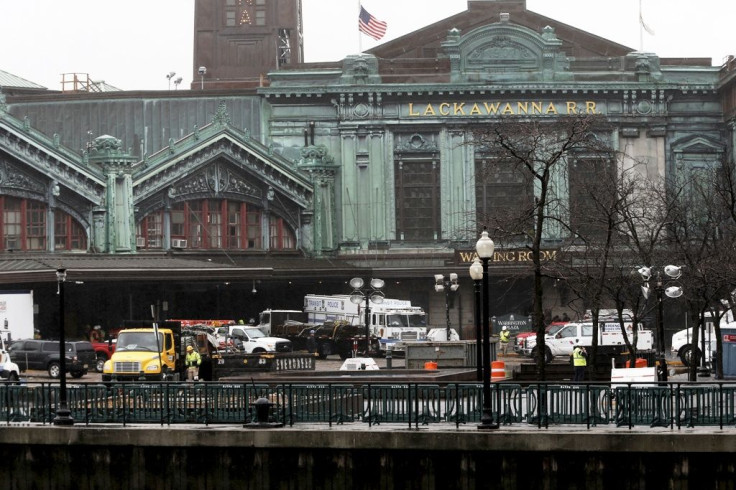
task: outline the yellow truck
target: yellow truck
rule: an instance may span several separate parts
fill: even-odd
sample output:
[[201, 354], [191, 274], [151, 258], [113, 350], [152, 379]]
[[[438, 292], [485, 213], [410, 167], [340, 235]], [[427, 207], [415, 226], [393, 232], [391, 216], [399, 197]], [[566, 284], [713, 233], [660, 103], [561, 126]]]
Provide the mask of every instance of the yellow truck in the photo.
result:
[[[151, 322], [130, 322], [118, 335], [115, 351], [109, 360], [105, 362], [102, 375], [102, 382], [117, 381], [178, 381], [186, 378], [184, 361], [186, 345], [192, 345], [200, 352], [203, 364], [210, 363], [216, 349], [204, 331], [183, 336], [180, 322], [162, 322], [158, 328], [154, 328]], [[203, 366], [202, 372], [207, 372], [207, 366]]]

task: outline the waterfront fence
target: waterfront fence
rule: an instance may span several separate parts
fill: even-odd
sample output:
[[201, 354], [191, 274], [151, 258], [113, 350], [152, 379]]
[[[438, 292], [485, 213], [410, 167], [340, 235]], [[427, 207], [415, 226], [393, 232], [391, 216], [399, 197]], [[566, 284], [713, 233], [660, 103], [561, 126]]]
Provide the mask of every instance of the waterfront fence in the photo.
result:
[[[165, 425], [185, 423], [196, 424], [241, 424], [280, 423], [285, 425], [365, 423], [370, 424], [401, 424], [410, 427], [440, 423], [468, 424], [479, 423], [484, 409], [481, 383], [450, 383], [446, 384], [410, 383], [391, 384], [383, 383], [352, 384], [342, 383], [283, 383], [273, 384], [200, 382], [192, 383], [171, 382], [153, 383], [116, 382], [103, 384], [85, 383], [67, 385], [67, 406], [76, 424], [127, 424], [154, 423]], [[703, 426], [736, 427], [736, 385], [727, 383], [686, 383], [609, 385], [589, 383], [564, 384], [540, 383], [524, 386], [508, 382], [492, 383], [489, 407], [494, 420], [503, 425], [527, 425], [545, 428], [551, 425], [572, 425], [628, 427], [645, 426], [674, 428]], [[59, 384], [51, 383], [22, 385], [3, 382], [0, 386], [0, 420], [7, 423], [27, 422], [52, 424], [60, 400]], [[267, 420], [256, 411], [257, 402], [268, 406]]]

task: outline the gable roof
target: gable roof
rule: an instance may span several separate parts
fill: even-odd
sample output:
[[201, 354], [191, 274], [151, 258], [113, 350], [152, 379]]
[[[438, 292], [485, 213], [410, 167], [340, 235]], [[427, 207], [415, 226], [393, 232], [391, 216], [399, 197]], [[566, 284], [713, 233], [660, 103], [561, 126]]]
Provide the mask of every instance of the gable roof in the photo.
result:
[[467, 10], [380, 45], [366, 52], [382, 59], [419, 58], [435, 58], [437, 53], [441, 53], [441, 43], [447, 39], [448, 30], [459, 29], [461, 34], [485, 25], [499, 22], [502, 13], [508, 13], [510, 23], [525, 27], [540, 33], [547, 26], [553, 27], [557, 36], [562, 42], [562, 50], [570, 57], [614, 57], [623, 56], [635, 50], [569, 25], [526, 9], [525, 0], [477, 1], [469, 0]]
[[38, 84], [34, 83], [5, 71], [0, 70], [0, 89], [6, 90], [7, 89], [41, 90], [47, 90], [47, 88]]

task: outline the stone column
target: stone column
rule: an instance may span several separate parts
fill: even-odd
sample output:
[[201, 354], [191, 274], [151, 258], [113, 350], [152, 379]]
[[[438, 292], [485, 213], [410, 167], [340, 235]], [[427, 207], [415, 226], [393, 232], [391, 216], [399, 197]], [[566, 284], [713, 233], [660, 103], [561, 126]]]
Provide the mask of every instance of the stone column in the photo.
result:
[[132, 166], [137, 158], [121, 149], [121, 141], [111, 136], [103, 135], [94, 140], [89, 156], [90, 164], [95, 163], [101, 166], [106, 178], [107, 192], [105, 200], [100, 206], [105, 210], [106, 218], [104, 222], [104, 241], [97, 245], [109, 253], [126, 252], [135, 252], [136, 248], [135, 239], [135, 215], [133, 203], [132, 174]]

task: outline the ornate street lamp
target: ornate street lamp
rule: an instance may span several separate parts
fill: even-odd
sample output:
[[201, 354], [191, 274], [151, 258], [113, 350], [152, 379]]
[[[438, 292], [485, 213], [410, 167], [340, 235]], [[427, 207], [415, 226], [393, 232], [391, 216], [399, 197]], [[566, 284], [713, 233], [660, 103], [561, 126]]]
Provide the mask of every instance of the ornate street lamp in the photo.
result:
[[59, 299], [59, 347], [60, 379], [59, 398], [55, 418], [52, 420], [54, 425], [68, 426], [74, 424], [74, 420], [71, 416], [71, 412], [68, 408], [67, 403], [66, 376], [66, 357], [65, 334], [64, 287], [66, 276], [66, 269], [60, 268], [56, 270], [57, 282], [57, 292]]
[[383, 303], [384, 295], [381, 290], [385, 284], [383, 280], [375, 278], [370, 279], [370, 288], [361, 289], [364, 285], [363, 278], [351, 278], [349, 285], [354, 289], [350, 296], [350, 301], [355, 304], [360, 304], [365, 301], [365, 334], [366, 338], [365, 349], [365, 355], [367, 356], [370, 350], [370, 302], [377, 304]]
[[494, 242], [490, 239], [486, 230], [484, 230], [476, 245], [476, 252], [482, 263], [482, 289], [483, 317], [482, 321], [483, 343], [482, 369], [483, 385], [483, 410], [481, 418], [481, 424], [477, 427], [480, 429], [498, 429], [499, 425], [493, 421], [493, 416], [491, 406], [490, 377], [491, 366], [490, 343], [490, 332], [489, 325], [490, 321], [489, 304], [489, 293], [488, 262], [493, 255], [495, 247]]
[[458, 279], [458, 275], [452, 272], [449, 276], [449, 280], [445, 280], [444, 275], [440, 274], [435, 274], [435, 292], [445, 292], [446, 322], [446, 340], [451, 341], [451, 329], [449, 301], [449, 296], [451, 291], [454, 292], [459, 288]]
[[676, 298], [682, 296], [683, 292], [682, 287], [678, 284], [667, 286], [681, 277], [682, 271], [681, 267], [672, 265], [668, 265], [663, 268], [664, 276], [661, 271], [652, 271], [653, 267], [640, 266], [637, 270], [643, 282], [641, 287], [644, 298], [648, 300], [652, 290], [655, 292], [657, 301], [656, 319], [657, 329], [657, 360], [658, 364], [657, 373], [657, 378], [659, 382], [667, 383], [668, 375], [665, 354], [665, 340], [663, 316], [663, 302], [664, 296], [671, 298]]
[[476, 377], [477, 381], [482, 381], [482, 367], [483, 363], [482, 344], [481, 321], [481, 281], [483, 277], [483, 267], [478, 257], [475, 257], [469, 269], [470, 275], [474, 283], [474, 299], [476, 342]]

